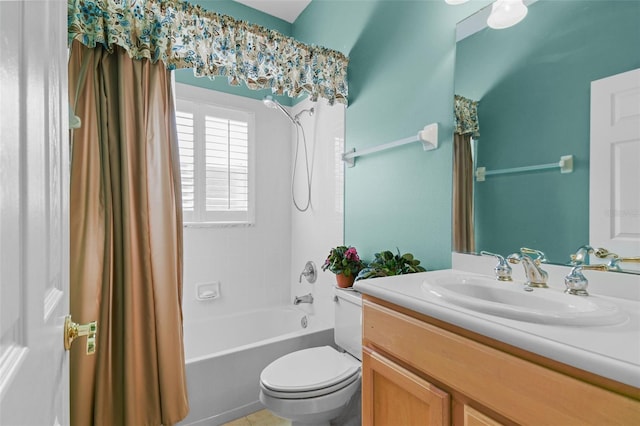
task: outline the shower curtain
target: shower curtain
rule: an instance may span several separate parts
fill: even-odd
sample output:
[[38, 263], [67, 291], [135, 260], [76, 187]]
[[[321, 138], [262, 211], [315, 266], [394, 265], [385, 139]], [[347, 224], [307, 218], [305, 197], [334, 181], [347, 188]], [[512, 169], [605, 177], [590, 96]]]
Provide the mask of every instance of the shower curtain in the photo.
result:
[[71, 417], [73, 425], [171, 425], [184, 418], [188, 412], [182, 330], [182, 219], [179, 162], [170, 73], [162, 62], [152, 63], [148, 59], [132, 60], [123, 48], [115, 46], [110, 54], [100, 45], [90, 49], [74, 40], [69, 63], [70, 101], [83, 125], [72, 132], [71, 199], [71, 312], [75, 322], [98, 321], [96, 354], [86, 355], [82, 344], [73, 345], [71, 353]]
[[459, 95], [454, 95], [454, 109], [455, 127], [454, 131], [453, 186], [453, 251], [471, 253], [475, 252], [475, 235], [473, 201], [474, 168], [471, 142], [472, 138], [479, 139], [480, 133], [478, 114], [478, 102]]
[[473, 162], [471, 150], [471, 135], [468, 134], [464, 135], [454, 133], [453, 185], [453, 248], [455, 252], [473, 253], [475, 249], [473, 198]]

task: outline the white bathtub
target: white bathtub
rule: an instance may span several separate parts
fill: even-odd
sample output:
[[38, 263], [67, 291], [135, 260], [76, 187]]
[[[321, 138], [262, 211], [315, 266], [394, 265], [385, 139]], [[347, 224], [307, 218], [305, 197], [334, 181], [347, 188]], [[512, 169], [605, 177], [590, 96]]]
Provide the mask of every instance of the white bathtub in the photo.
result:
[[[266, 365], [283, 355], [304, 348], [333, 344], [333, 329], [317, 323], [314, 317], [292, 307], [281, 307], [210, 318], [205, 321], [184, 323], [184, 332], [187, 386], [189, 395], [190, 413], [179, 425], [219, 425], [263, 408], [258, 400], [259, 390], [259, 375]], [[307, 327], [303, 328], [302, 322], [307, 322]]]

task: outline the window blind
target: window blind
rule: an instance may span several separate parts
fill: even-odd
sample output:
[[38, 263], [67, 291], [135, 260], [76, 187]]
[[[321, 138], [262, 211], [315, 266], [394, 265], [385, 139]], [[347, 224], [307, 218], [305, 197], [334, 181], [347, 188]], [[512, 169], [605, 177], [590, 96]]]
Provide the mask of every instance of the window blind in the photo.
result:
[[194, 118], [192, 113], [181, 111], [176, 111], [176, 119], [180, 159], [180, 166], [182, 186], [182, 204], [183, 212], [193, 212], [195, 209], [195, 151], [194, 128]]
[[251, 176], [249, 151], [251, 115], [237, 111], [216, 107], [197, 102], [182, 100], [178, 96], [176, 114], [182, 183], [184, 222], [252, 222], [250, 183]]
[[247, 211], [248, 205], [248, 123], [209, 116], [205, 116], [205, 134], [206, 202], [206, 211]]

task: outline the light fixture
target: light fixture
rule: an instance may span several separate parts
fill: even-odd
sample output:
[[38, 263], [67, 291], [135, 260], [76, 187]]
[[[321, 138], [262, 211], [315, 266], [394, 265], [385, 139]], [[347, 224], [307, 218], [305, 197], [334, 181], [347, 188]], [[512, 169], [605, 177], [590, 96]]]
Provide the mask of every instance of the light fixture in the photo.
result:
[[445, 0], [446, 3], [452, 5], [456, 5], [465, 3], [469, 1], [470, 0]]
[[524, 5], [523, 0], [496, 0], [493, 4], [491, 13], [487, 21], [488, 26], [494, 29], [502, 29], [510, 27], [520, 22], [528, 14], [528, 8]]

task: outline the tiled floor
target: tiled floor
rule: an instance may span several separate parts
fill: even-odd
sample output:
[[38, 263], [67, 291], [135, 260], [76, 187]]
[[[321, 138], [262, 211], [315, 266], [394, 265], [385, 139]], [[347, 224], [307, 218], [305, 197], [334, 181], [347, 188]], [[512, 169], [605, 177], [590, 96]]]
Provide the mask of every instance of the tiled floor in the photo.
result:
[[225, 424], [224, 426], [291, 426], [291, 421], [283, 419], [272, 414], [272, 413], [265, 409], [248, 415], [248, 416], [241, 418]]

